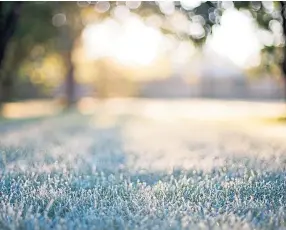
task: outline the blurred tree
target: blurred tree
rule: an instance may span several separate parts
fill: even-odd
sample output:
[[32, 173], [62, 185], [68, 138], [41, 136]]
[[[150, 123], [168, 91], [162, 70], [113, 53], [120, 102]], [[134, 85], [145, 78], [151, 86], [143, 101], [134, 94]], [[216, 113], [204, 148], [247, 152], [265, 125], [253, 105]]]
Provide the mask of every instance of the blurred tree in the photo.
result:
[[286, 101], [286, 47], [285, 43], [286, 39], [286, 10], [285, 12], [286, 8], [286, 3], [282, 1], [280, 2], [281, 6], [281, 10], [282, 22], [283, 33], [284, 41], [284, 50], [283, 48], [284, 52], [283, 52], [284, 54], [283, 61], [281, 62], [283, 74], [284, 74], [284, 84], [285, 92], [284, 90], [285, 95], [284, 96]]
[[[286, 16], [285, 12], [286, 2], [280, 1], [268, 1], [270, 2], [262, 1], [253, 2], [249, 1], [247, 2], [234, 2], [234, 6], [238, 9], [245, 9], [250, 12], [260, 28], [270, 32], [272, 34], [279, 32], [281, 36], [284, 41], [274, 42], [269, 44], [265, 44], [261, 54], [268, 55], [264, 63], [262, 63], [267, 71], [274, 68], [272, 66], [279, 66], [281, 70], [283, 76], [284, 88], [284, 98], [286, 101], [286, 48], [285, 44], [286, 38]], [[281, 31], [279, 30], [281, 26]]]
[[[51, 40], [55, 35], [56, 30], [55, 29], [51, 22], [52, 12], [52, 7], [48, 4], [43, 8], [43, 3], [35, 2], [29, 3], [21, 3], [21, 14], [17, 15], [18, 19], [17, 28], [14, 21], [14, 34], [9, 37], [4, 45], [5, 53], [5, 57], [3, 54], [1, 69], [1, 75], [2, 97], [1, 101], [10, 99], [11, 91], [16, 77], [20, 68], [24, 61], [30, 59], [36, 62], [45, 55], [45, 48], [52, 48], [53, 41]], [[32, 53], [34, 47], [39, 45], [43, 48], [38, 50], [41, 52]], [[9, 7], [9, 2], [3, 2], [4, 7]], [[16, 9], [19, 14], [19, 7]]]
[[[13, 84], [15, 80], [15, 76], [19, 75], [20, 68], [25, 63], [32, 63], [34, 66], [41, 65], [43, 59], [52, 52], [60, 53], [65, 64], [66, 74], [65, 81], [66, 97], [66, 103], [68, 107], [71, 106], [74, 101], [74, 84], [72, 56], [73, 43], [80, 32], [83, 25], [80, 25], [80, 18], [76, 17], [79, 13], [80, 9], [76, 3], [56, 2], [28, 2], [22, 4], [20, 19], [16, 29], [15, 28], [15, 24], [8, 23], [7, 27], [9, 28], [5, 41], [1, 36], [2, 55], [1, 76], [2, 96], [0, 101], [8, 100], [10, 95]], [[1, 4], [6, 6], [2, 8], [11, 8], [15, 11], [18, 12], [16, 5], [10, 6], [8, 2], [5, 4], [1, 2]], [[24, 75], [32, 75], [33, 69], [28, 73], [24, 73]], [[15, 31], [13, 37], [11, 33], [11, 29]], [[4, 50], [6, 50], [5, 55], [5, 59], [4, 56]]]
[[[21, 66], [29, 61], [36, 65], [40, 64], [44, 58], [54, 52], [60, 53], [66, 70], [65, 79], [66, 101], [69, 108], [75, 101], [74, 92], [75, 81], [74, 76], [73, 50], [83, 28], [90, 23], [108, 17], [112, 14], [112, 10], [119, 5], [131, 5], [124, 2], [111, 2], [107, 4], [108, 8], [100, 13], [94, 9], [97, 2], [29, 2], [21, 4], [21, 17], [15, 31], [15, 29], [20, 7], [20, 3], [1, 2], [0, 7], [1, 11], [0, 15], [1, 19], [0, 57], [1, 77], [1, 86], [5, 88], [7, 92], [5, 97], [8, 98], [10, 89], [18, 73]], [[160, 15], [161, 19], [168, 20], [174, 13], [174, 9], [183, 14], [191, 23], [196, 29], [184, 31], [174, 31], [172, 27], [160, 26], [162, 32], [174, 34], [180, 38], [192, 40], [196, 44], [201, 46], [212, 31], [213, 27], [220, 23], [221, 17], [225, 11], [234, 7], [240, 10], [244, 10], [253, 16], [260, 28], [272, 32], [273, 27], [281, 26], [284, 39], [286, 35], [285, 10], [285, 2], [277, 2], [230, 2], [208, 1], [186, 1], [164, 2], [141, 2], [138, 7], [130, 7], [130, 11], [140, 14], [143, 18], [152, 15]], [[263, 52], [268, 54], [268, 63], [266, 66], [276, 63], [282, 63], [282, 70], [286, 77], [286, 50], [282, 43], [271, 44], [266, 44]]]
[[[196, 43], [200, 45], [204, 43], [208, 35], [212, 32], [213, 26], [220, 24], [220, 20], [224, 12], [229, 9], [234, 8], [238, 9], [250, 14], [253, 17], [260, 29], [269, 32], [271, 36], [275, 33], [279, 33], [284, 41], [279, 40], [268, 44], [264, 44], [264, 48], [262, 49], [262, 53], [267, 54], [268, 58], [262, 64], [267, 72], [270, 68], [270, 66], [276, 65], [280, 66], [283, 74], [285, 97], [286, 101], [286, 48], [285, 44], [286, 36], [286, 2], [264, 1], [231, 1], [227, 2], [223, 1], [208, 1], [204, 2], [196, 1], [192, 3], [189, 1], [179, 1], [175, 3], [175, 7], [185, 14], [189, 20], [199, 22], [205, 31], [204, 36], [197, 37], [190, 34], [188, 37]], [[197, 16], [202, 17], [199, 21]]]
[[[0, 70], [3, 70], [2, 69], [2, 64], [8, 43], [12, 36], [15, 30], [19, 15], [20, 11], [21, 2], [2, 2], [1, 0], [0, 5], [0, 35], [1, 33], [0, 40]], [[5, 95], [6, 87], [7, 86], [11, 85], [11, 81], [10, 79], [5, 77], [3, 72], [1, 71], [0, 74], [0, 106], [2, 100], [5, 99], [6, 93]]]
[[54, 12], [53, 21], [54, 25], [58, 28], [59, 35], [57, 43], [57, 47], [59, 51], [62, 55], [66, 68], [65, 87], [66, 98], [65, 99], [66, 108], [71, 108], [76, 101], [75, 90], [75, 82], [73, 56], [73, 51], [76, 41], [80, 37], [82, 29], [84, 28], [84, 16], [87, 10], [86, 7], [83, 7], [76, 3], [66, 2], [56, 2], [55, 4], [56, 8]]

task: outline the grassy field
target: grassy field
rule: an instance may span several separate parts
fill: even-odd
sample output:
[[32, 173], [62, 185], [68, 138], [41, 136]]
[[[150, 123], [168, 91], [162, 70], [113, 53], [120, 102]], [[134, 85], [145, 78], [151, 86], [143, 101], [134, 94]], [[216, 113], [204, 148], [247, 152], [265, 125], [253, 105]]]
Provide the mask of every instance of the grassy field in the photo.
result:
[[237, 104], [236, 110], [223, 107], [234, 103], [221, 104], [221, 107], [209, 106], [204, 110], [204, 103], [168, 102], [137, 103], [124, 101], [124, 103], [113, 101], [87, 111], [81, 107], [85, 115], [75, 112], [31, 120], [9, 121], [0, 121], [0, 229], [164, 229], [286, 229], [286, 143], [282, 142], [285, 126], [271, 126], [253, 122], [255, 117], [263, 111], [269, 115], [276, 104], [260, 105]]

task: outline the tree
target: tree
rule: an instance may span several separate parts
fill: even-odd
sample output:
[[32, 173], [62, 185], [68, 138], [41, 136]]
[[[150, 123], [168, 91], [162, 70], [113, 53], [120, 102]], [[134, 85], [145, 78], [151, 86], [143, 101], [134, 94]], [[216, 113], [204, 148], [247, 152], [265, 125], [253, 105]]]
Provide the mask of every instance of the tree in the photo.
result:
[[[1, 22], [0, 29], [1, 36], [0, 41], [0, 62], [2, 87], [9, 91], [15, 79], [16, 72], [26, 59], [31, 58], [30, 52], [36, 45], [40, 45], [46, 48], [46, 50], [53, 51], [60, 53], [65, 63], [67, 71], [65, 79], [66, 84], [67, 106], [71, 106], [74, 102], [74, 68], [72, 60], [72, 51], [75, 43], [85, 25], [84, 20], [84, 15], [96, 15], [95, 20], [110, 16], [111, 10], [121, 3], [111, 2], [109, 9], [103, 13], [96, 13], [93, 6], [98, 2], [82, 2], [81, 7], [75, 2], [34, 2], [21, 4], [17, 2], [0, 2], [0, 11]], [[172, 16], [164, 4], [172, 4], [172, 7], [181, 12], [188, 20], [200, 23], [205, 33], [199, 34], [185, 33], [173, 31], [170, 29], [161, 27], [162, 32], [175, 34], [181, 38], [192, 40], [196, 44], [201, 46], [212, 31], [214, 25], [220, 24], [220, 19], [225, 10], [230, 6], [240, 9], [244, 9], [251, 13], [251, 14], [261, 28], [271, 30], [270, 25], [273, 20], [278, 21], [283, 26], [283, 37], [286, 38], [285, 6], [284, 2], [241, 2], [228, 2], [208, 1], [204, 2], [196, 1], [186, 1], [166, 2], [142, 2], [140, 7], [132, 9], [132, 11], [139, 14], [143, 17], [153, 14], [160, 14], [166, 18]], [[286, 75], [286, 49], [281, 46], [277, 47], [273, 45], [265, 45], [263, 52], [266, 52], [273, 56], [273, 62], [281, 63], [281, 69], [285, 77]], [[275, 53], [277, 50], [284, 53], [284, 59], [280, 60]], [[16, 29], [17, 20], [19, 16], [21, 6], [21, 18]], [[285, 93], [286, 91], [286, 76], [285, 81]], [[5, 93], [7, 98], [10, 93]]]
[[7, 45], [15, 30], [20, 11], [21, 2], [17, 2], [9, 3], [0, 2], [0, 31], [1, 35], [0, 40], [0, 66], [1, 66], [4, 56]]
[[[5, 23], [2, 23], [1, 31], [5, 32], [5, 36], [1, 37], [1, 60], [1, 79], [0, 77], [2, 87], [0, 101], [8, 100], [15, 80], [15, 76], [18, 75], [18, 71], [23, 63], [29, 59], [33, 59], [31, 61], [35, 62], [42, 58], [47, 52], [57, 52], [61, 54], [66, 66], [66, 92], [67, 98], [66, 103], [69, 108], [74, 103], [74, 88], [73, 65], [71, 56], [73, 47], [74, 37], [73, 32], [79, 27], [72, 20], [78, 13], [79, 7], [74, 3], [67, 4], [63, 2], [35, 2], [23, 3], [21, 6], [21, 16], [16, 29], [16, 20], [19, 16], [19, 12], [18, 7], [19, 3], [15, 4], [3, 3], [1, 1], [1, 9], [7, 8], [11, 11], [7, 13], [1, 10], [2, 14], [1, 18], [5, 19]], [[44, 51], [40, 56], [31, 55], [33, 48], [38, 46], [43, 47]], [[58, 13], [61, 13], [64, 17], [68, 17], [69, 23], [54, 20]], [[10, 18], [16, 18], [13, 20]]]
[[[286, 42], [286, 2], [276, 2], [268, 1], [270, 2], [258, 1], [253, 2], [249, 1], [242, 1], [226, 2], [214, 1], [198, 2], [196, 6], [192, 3], [189, 7], [184, 4], [189, 2], [187, 1], [181, 1], [179, 2], [175, 2], [175, 7], [182, 12], [183, 12], [191, 21], [193, 17], [200, 16], [203, 18], [205, 23], [202, 25], [205, 31], [205, 36], [199, 37], [189, 35], [189, 38], [197, 44], [202, 45], [205, 41], [208, 35], [212, 33], [212, 29], [214, 25], [220, 24], [220, 19], [226, 9], [231, 6], [239, 10], [243, 9], [248, 11], [253, 17], [257, 23], [260, 28], [268, 31], [272, 32], [271, 24], [275, 24], [273, 23], [278, 21], [282, 28], [282, 36]], [[280, 66], [281, 72], [283, 73], [284, 89], [285, 101], [286, 99], [286, 46], [284, 41], [284, 45], [280, 44], [277, 45], [273, 44], [266, 44], [262, 52], [268, 53], [272, 60], [267, 60], [268, 63], [264, 63], [265, 66], [268, 66], [272, 64], [276, 64]], [[283, 53], [283, 55], [277, 55], [277, 53]]]
[[[0, 35], [1, 33], [0, 40], [0, 71], [1, 69], [4, 58], [6, 49], [11, 38], [12, 37], [15, 30], [19, 15], [20, 11], [21, 2], [0, 2]], [[6, 87], [4, 86], [8, 86], [11, 85], [11, 80], [7, 77], [5, 77], [3, 72], [1, 70], [0, 75], [0, 106], [4, 96], [4, 100], [5, 98], [5, 93]]]
[[[14, 82], [18, 73], [19, 68], [27, 58], [30, 58], [30, 54], [33, 48], [39, 44], [50, 47], [52, 46], [48, 44], [55, 35], [56, 30], [54, 28], [51, 23], [52, 12], [50, 6], [43, 7], [41, 3], [17, 3], [1, 2], [2, 8], [2, 17], [6, 19], [7, 26], [1, 27], [7, 35], [2, 37], [3, 41], [1, 44], [1, 50], [3, 55], [1, 59], [1, 79], [0, 83], [2, 97], [0, 99], [0, 103], [10, 99], [10, 97]], [[15, 18], [12, 21], [6, 16], [7, 14], [12, 15], [9, 18]]]
[[[283, 35], [285, 42], [286, 40], [286, 3], [282, 1], [280, 2], [281, 6], [281, 11], [282, 21]], [[282, 68], [281, 68], [283, 72], [284, 76], [284, 89], [285, 87], [284, 96], [286, 101], [286, 45], [284, 45], [284, 53], [283, 51], [284, 55], [283, 60], [281, 64], [282, 66]]]

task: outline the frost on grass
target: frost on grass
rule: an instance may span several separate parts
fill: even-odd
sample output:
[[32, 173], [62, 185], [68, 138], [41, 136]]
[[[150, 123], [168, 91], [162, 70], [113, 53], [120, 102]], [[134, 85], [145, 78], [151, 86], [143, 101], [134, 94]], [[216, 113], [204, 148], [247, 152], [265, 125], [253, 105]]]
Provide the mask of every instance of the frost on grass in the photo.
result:
[[216, 129], [200, 124], [162, 123], [134, 118], [117, 117], [114, 124], [104, 128], [95, 125], [89, 117], [72, 114], [8, 128], [4, 125], [0, 126], [0, 229], [286, 229], [286, 195], [285, 146], [262, 142], [259, 138], [254, 139], [235, 132]]

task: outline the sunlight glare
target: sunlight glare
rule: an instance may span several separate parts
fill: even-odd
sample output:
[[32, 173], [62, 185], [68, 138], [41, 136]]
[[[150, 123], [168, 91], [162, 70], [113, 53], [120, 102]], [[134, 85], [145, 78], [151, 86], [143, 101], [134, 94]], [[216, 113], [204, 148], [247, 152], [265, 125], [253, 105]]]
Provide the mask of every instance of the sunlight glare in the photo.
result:
[[235, 9], [226, 10], [221, 19], [221, 26], [217, 26], [213, 28], [213, 36], [208, 40], [207, 45], [209, 46], [219, 54], [227, 57], [240, 67], [249, 67], [257, 65], [260, 56], [260, 52], [262, 45], [259, 40], [256, 33], [257, 29], [254, 23], [250, 17], [243, 13]]
[[140, 7], [141, 5], [141, 1], [126, 1], [126, 6], [130, 9], [136, 9]]
[[113, 11], [112, 14], [114, 18], [120, 21], [129, 20], [130, 20], [130, 12], [129, 8], [123, 5], [121, 5], [117, 6]]
[[148, 65], [155, 59], [159, 52], [159, 46], [163, 37], [159, 30], [145, 25], [142, 20], [135, 16], [130, 16], [129, 20], [120, 23], [112, 19], [107, 19], [99, 24], [93, 24], [86, 27], [82, 34], [85, 50], [89, 59], [97, 59], [103, 57], [111, 57], [126, 65]]
[[160, 1], [158, 2], [159, 6], [159, 7], [162, 13], [166, 15], [172, 15], [175, 11], [175, 9], [174, 2], [170, 1]]
[[100, 13], [104, 13], [108, 11], [110, 7], [110, 5], [108, 1], [98, 1], [95, 6], [95, 10]]
[[201, 1], [199, 0], [181, 0], [180, 2], [182, 6], [185, 10], [191, 10], [201, 5]]

